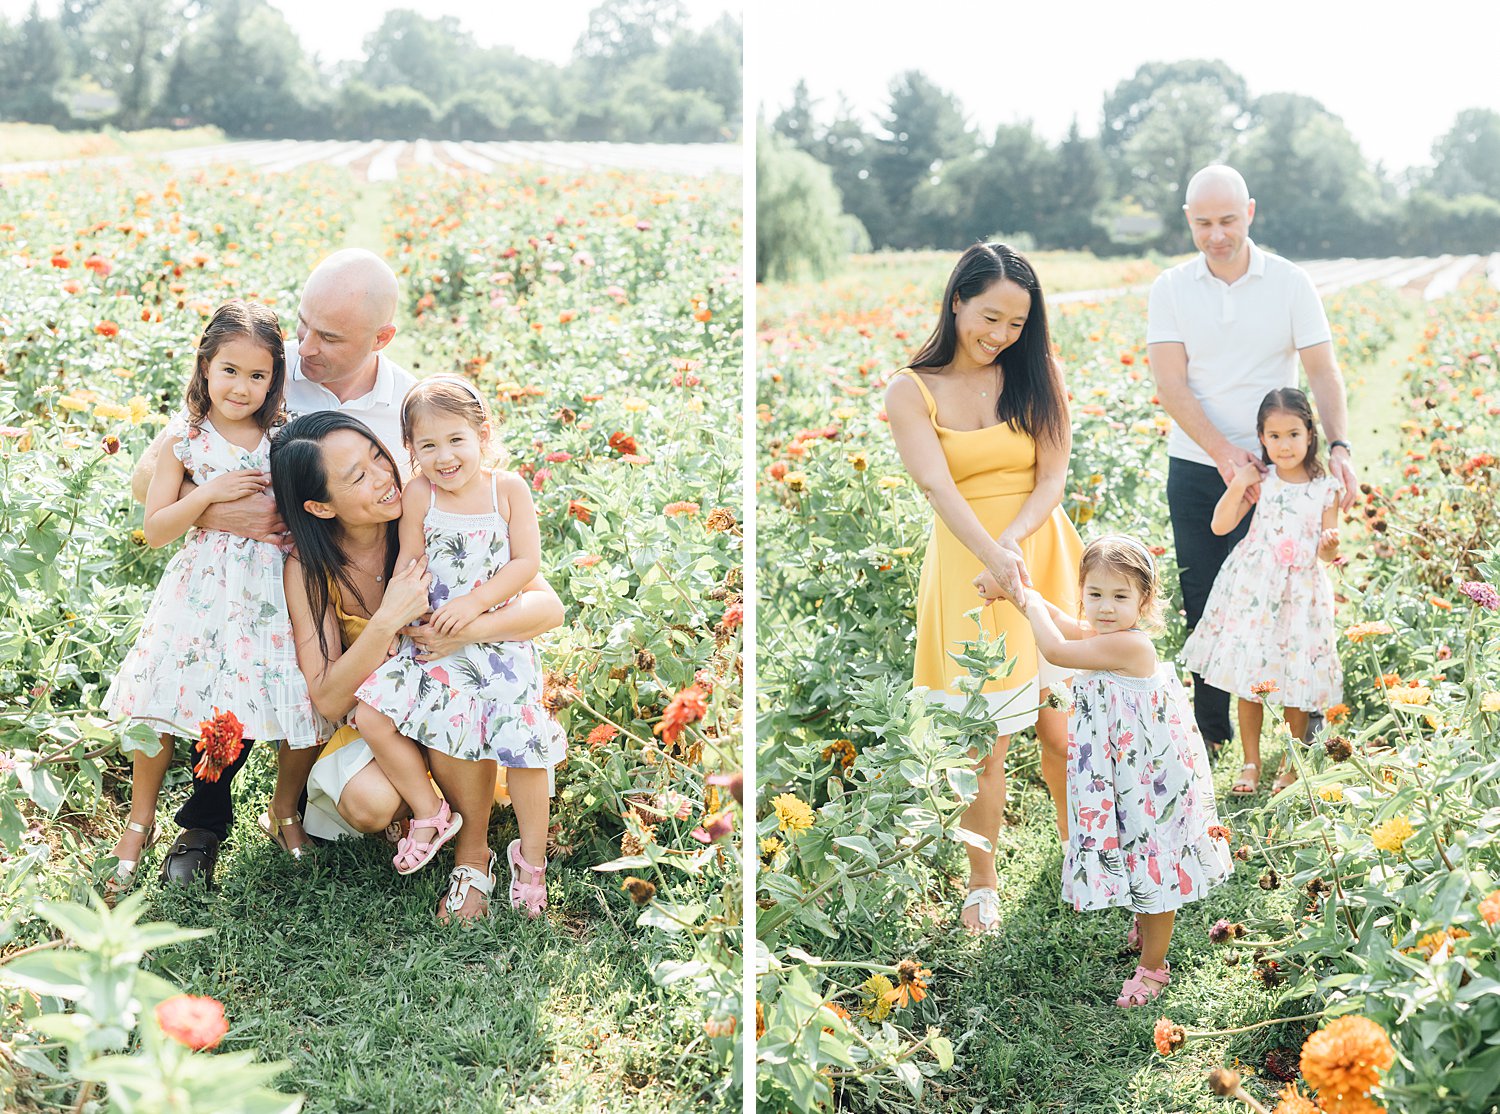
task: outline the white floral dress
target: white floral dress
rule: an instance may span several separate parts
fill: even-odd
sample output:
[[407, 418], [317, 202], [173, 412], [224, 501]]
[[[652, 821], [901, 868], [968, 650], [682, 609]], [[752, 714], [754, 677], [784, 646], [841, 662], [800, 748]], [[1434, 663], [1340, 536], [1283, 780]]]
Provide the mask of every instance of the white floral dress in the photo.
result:
[[[471, 644], [435, 661], [419, 663], [411, 640], [405, 638], [399, 652], [369, 676], [356, 693], [357, 698], [391, 718], [401, 735], [462, 760], [495, 760], [505, 768], [552, 768], [565, 756], [565, 732], [542, 704], [542, 671], [538, 652], [531, 641]], [[424, 519], [425, 548], [432, 577], [429, 600], [433, 609], [489, 581], [509, 559], [508, 525], [499, 512], [496, 488], [492, 482], [492, 511], [478, 514], [461, 514], [436, 508], [436, 487]]]
[[1316, 552], [1325, 508], [1338, 501], [1343, 487], [1337, 479], [1326, 475], [1301, 484], [1284, 482], [1273, 470], [1262, 479], [1259, 497], [1248, 533], [1229, 555], [1214, 582], [1202, 617], [1183, 647], [1181, 661], [1212, 686], [1258, 702], [1251, 686], [1270, 680], [1277, 685], [1272, 701], [1283, 706], [1308, 711], [1325, 709], [1342, 702], [1342, 669], [1336, 646], [1333, 588]]
[[1228, 842], [1209, 833], [1219, 822], [1206, 752], [1183, 689], [1170, 663], [1161, 663], [1152, 677], [1136, 678], [1110, 672], [1084, 672], [1074, 677], [1067, 757], [1067, 803], [1070, 833], [1063, 860], [1062, 896], [1080, 911], [1120, 906], [1141, 913], [1169, 912], [1200, 898], [1229, 877], [1233, 866]]
[[[104, 700], [109, 715], [152, 724], [159, 732], [197, 739], [201, 722], [219, 712], [232, 712], [244, 726], [245, 739], [283, 740], [296, 749], [318, 745], [326, 736], [326, 726], [311, 705], [305, 680], [298, 666], [283, 588], [284, 553], [276, 545], [192, 526], [163, 573], [137, 640], [121, 664]], [[195, 427], [180, 413], [167, 426], [188, 475], [200, 485], [224, 473], [248, 468], [269, 469], [269, 443], [264, 436], [254, 450], [243, 449], [224, 438], [208, 420]]]

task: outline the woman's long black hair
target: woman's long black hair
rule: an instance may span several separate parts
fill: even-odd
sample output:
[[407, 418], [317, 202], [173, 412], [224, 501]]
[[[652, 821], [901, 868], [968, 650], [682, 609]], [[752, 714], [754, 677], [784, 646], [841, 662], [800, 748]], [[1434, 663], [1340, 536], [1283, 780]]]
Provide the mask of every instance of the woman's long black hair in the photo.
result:
[[[341, 543], [338, 521], [320, 518], [306, 510], [305, 501], [329, 502], [330, 495], [321, 444], [331, 432], [353, 430], [370, 440], [388, 464], [398, 490], [401, 484], [399, 468], [373, 432], [359, 420], [337, 411], [321, 411], [300, 416], [283, 427], [272, 440], [270, 454], [272, 485], [279, 513], [289, 529], [296, 547], [296, 558], [302, 563], [310, 608], [318, 623], [319, 645], [326, 658], [329, 652], [323, 620], [332, 601], [331, 587], [337, 581], [343, 594], [354, 597], [369, 614], [374, 611], [356, 588], [348, 572], [349, 561]], [[388, 524], [384, 565], [387, 582], [393, 573], [399, 550], [399, 516]]]
[[1066, 399], [1053, 360], [1043, 292], [1034, 270], [1025, 258], [1003, 243], [976, 243], [964, 252], [947, 282], [937, 327], [908, 365], [914, 368], [943, 368], [953, 361], [958, 344], [954, 301], [967, 302], [1001, 280], [1011, 281], [1029, 293], [1030, 307], [1027, 320], [1016, 342], [996, 355], [1004, 377], [995, 412], [1000, 422], [1009, 424], [1035, 440], [1043, 435], [1061, 443], [1067, 435]]

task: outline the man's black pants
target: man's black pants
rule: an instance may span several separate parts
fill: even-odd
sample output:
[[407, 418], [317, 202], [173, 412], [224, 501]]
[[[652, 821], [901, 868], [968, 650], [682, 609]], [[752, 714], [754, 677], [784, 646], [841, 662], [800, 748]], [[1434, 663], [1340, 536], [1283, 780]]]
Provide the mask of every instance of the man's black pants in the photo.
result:
[[233, 822], [232, 783], [235, 776], [244, 765], [251, 750], [253, 740], [245, 740], [240, 755], [220, 775], [217, 781], [208, 781], [195, 774], [192, 793], [173, 818], [182, 829], [205, 829], [211, 831], [222, 841], [226, 839]]
[[[1167, 496], [1187, 628], [1190, 633], [1200, 621], [1215, 579], [1229, 553], [1246, 534], [1254, 513], [1253, 507], [1237, 527], [1227, 535], [1217, 536], [1210, 530], [1214, 509], [1228, 487], [1215, 467], [1169, 457]], [[1200, 675], [1194, 674], [1193, 696], [1195, 719], [1206, 744], [1225, 743], [1233, 737], [1229, 708], [1231, 694], [1206, 684]]]

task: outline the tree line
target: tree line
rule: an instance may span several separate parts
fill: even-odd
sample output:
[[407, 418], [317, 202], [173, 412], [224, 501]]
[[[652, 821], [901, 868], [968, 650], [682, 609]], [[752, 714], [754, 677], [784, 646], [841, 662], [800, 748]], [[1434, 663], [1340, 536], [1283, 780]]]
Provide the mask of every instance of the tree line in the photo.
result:
[[[1200, 166], [1223, 161], [1243, 172], [1257, 201], [1254, 235], [1257, 241], [1293, 258], [1500, 251], [1500, 112], [1466, 108], [1433, 147], [1433, 165], [1396, 172], [1366, 160], [1344, 123], [1313, 97], [1279, 92], [1253, 95], [1244, 79], [1221, 61], [1189, 60], [1145, 64], [1104, 98], [1097, 135], [1084, 135], [1075, 121], [1063, 141], [1050, 145], [1027, 123], [1002, 125], [985, 137], [969, 125], [960, 102], [918, 71], [893, 78], [885, 111], [871, 127], [845, 101], [825, 117], [803, 83], [762, 137], [764, 172], [776, 185], [785, 218], [770, 209], [763, 189], [758, 203], [759, 277], [778, 278], [808, 267], [816, 270], [852, 247], [960, 249], [979, 239], [1004, 238], [1028, 247], [1090, 250], [1102, 255], [1185, 248], [1181, 209], [1187, 178]], [[787, 223], [799, 211], [815, 211], [800, 228]]]
[[568, 63], [560, 65], [527, 57], [506, 46], [482, 47], [455, 17], [430, 18], [410, 9], [392, 10], [363, 42], [363, 58], [325, 67], [308, 54], [280, 12], [264, 0], [64, 0], [55, 18], [42, 15], [36, 3], [18, 24], [0, 17], [0, 118], [69, 128], [213, 125], [238, 138], [524, 140], [710, 142], [735, 138], [741, 115], [741, 25], [728, 15], [701, 31], [690, 27], [682, 0], [607, 0], [592, 11]]

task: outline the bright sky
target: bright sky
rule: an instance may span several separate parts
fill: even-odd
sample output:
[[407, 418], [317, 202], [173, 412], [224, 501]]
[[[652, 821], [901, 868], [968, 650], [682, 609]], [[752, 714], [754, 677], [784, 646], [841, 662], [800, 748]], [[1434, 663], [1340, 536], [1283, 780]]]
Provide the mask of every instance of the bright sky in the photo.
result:
[[[317, 56], [324, 64], [361, 56], [364, 37], [377, 28], [387, 10], [410, 8], [431, 19], [452, 15], [484, 46], [507, 45], [530, 57], [560, 63], [568, 61], [578, 37], [586, 30], [589, 14], [603, 0], [548, 0], [544, 3], [506, 3], [463, 0], [411, 0], [405, 3], [375, 0], [270, 0], [271, 5], [286, 17], [308, 54]], [[740, 14], [739, 0], [683, 0], [692, 27], [704, 27], [726, 12]], [[24, 19], [32, 0], [0, 0], [0, 12], [13, 22]], [[40, 0], [42, 13], [55, 16], [60, 0]]]
[[1220, 58], [1247, 80], [1251, 94], [1294, 92], [1314, 97], [1343, 120], [1370, 161], [1383, 160], [1390, 171], [1430, 163], [1431, 146], [1464, 107], [1500, 108], [1496, 45], [1500, 40], [1500, 5], [1491, 0], [1431, 0], [1413, 5], [1321, 3], [1316, 0], [1255, 0], [1240, 4], [1154, 0], [1134, 5], [1102, 0], [1021, 3], [951, 0], [939, 5], [758, 0], [753, 10], [747, 52], [748, 82], [769, 123], [788, 104], [797, 79], [806, 79], [820, 122], [828, 122], [843, 92], [856, 109], [873, 117], [885, 113], [890, 79], [914, 68], [957, 97], [972, 123], [991, 135], [996, 125], [1031, 119], [1038, 133], [1054, 143], [1063, 137], [1075, 115], [1084, 134], [1097, 134], [1103, 97], [1144, 62]]

